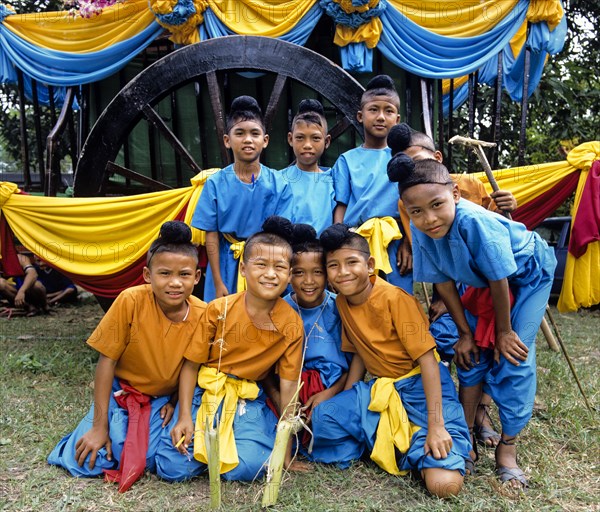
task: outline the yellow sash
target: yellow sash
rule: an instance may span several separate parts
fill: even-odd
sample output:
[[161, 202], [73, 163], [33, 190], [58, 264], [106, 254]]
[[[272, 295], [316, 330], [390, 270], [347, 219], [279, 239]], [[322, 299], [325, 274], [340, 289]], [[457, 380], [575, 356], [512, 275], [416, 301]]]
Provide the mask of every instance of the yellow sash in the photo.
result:
[[[233, 253], [234, 259], [238, 260], [238, 266], [237, 287], [236, 292], [241, 292], [247, 290], [246, 280], [244, 276], [243, 277], [240, 271], [242, 269], [240, 264], [242, 260], [243, 255], [245, 246], [245, 241], [238, 241], [229, 234], [223, 234], [224, 238], [231, 243], [230, 249]], [[229, 293], [236, 293], [231, 290], [229, 290]]]
[[194, 458], [203, 463], [208, 463], [204, 435], [199, 435], [204, 433], [207, 418], [211, 426], [219, 406], [223, 401], [223, 405], [219, 419], [220, 457], [220, 474], [225, 473], [235, 468], [239, 463], [233, 429], [233, 423], [238, 405], [238, 399], [247, 399], [252, 400], [256, 399], [259, 393], [259, 388], [254, 381], [233, 378], [222, 372], [207, 366], [202, 366], [198, 375], [198, 385], [204, 389], [201, 405], [198, 411], [195, 425]]
[[364, 237], [368, 242], [371, 254], [375, 260], [375, 271], [381, 270], [387, 274], [391, 273], [392, 269], [387, 251], [389, 244], [394, 240], [403, 238], [397, 223], [392, 217], [387, 216], [382, 218], [372, 218], [367, 221], [357, 228], [356, 233]]
[[[394, 446], [403, 454], [409, 449], [411, 438], [421, 427], [411, 422], [403, 405], [399, 395], [395, 388], [394, 383], [412, 377], [421, 373], [421, 367], [417, 366], [407, 374], [397, 379], [387, 378], [378, 378], [371, 390], [371, 400], [368, 409], [380, 413], [380, 419], [376, 434], [376, 438], [371, 455], [371, 459], [387, 472], [396, 475], [406, 475], [408, 471], [399, 471], [396, 461], [395, 451], [390, 448]], [[438, 354], [434, 351], [437, 362], [440, 360]]]

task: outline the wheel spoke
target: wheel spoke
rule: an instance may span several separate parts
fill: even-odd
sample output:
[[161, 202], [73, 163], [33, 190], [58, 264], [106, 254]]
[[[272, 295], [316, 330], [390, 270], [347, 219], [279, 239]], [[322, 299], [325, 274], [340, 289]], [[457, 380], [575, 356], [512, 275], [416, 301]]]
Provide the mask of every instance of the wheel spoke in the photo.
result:
[[156, 111], [150, 105], [145, 105], [142, 110], [145, 118], [156, 128], [158, 129], [175, 150], [186, 162], [196, 174], [202, 171], [202, 170], [197, 164], [192, 156], [188, 151], [183, 144], [175, 135]]
[[128, 169], [117, 164], [115, 162], [109, 161], [106, 166], [107, 173], [112, 174], [117, 174], [136, 182], [140, 183], [150, 188], [151, 191], [171, 190], [172, 187], [129, 169]]
[[215, 124], [217, 132], [217, 136], [220, 146], [222, 161], [224, 165], [229, 165], [231, 162], [229, 153], [225, 147], [223, 138], [225, 134], [225, 121], [223, 105], [221, 97], [220, 90], [216, 74], [214, 71], [208, 71], [206, 75], [210, 100], [215, 120]]
[[278, 74], [274, 85], [264, 117], [265, 123], [265, 128], [267, 133], [269, 133], [271, 126], [272, 121], [275, 114], [277, 110], [278, 105], [287, 82], [287, 76], [280, 74]]

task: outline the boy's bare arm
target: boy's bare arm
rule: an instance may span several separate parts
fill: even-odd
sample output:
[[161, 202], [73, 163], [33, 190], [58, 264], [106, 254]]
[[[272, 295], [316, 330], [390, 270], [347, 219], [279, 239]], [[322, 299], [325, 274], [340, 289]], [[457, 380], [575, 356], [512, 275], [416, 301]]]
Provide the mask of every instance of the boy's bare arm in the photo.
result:
[[[198, 377], [199, 363], [194, 362], [186, 359], [183, 364], [180, 374], [179, 383], [179, 416], [177, 422], [171, 431], [171, 437], [173, 445], [182, 453], [185, 454], [192, 440], [194, 429], [194, 425], [191, 413], [192, 401], [194, 394], [195, 387]], [[179, 443], [182, 437], [184, 437], [183, 443]]]
[[520, 361], [526, 361], [529, 349], [520, 339], [512, 327], [510, 316], [510, 301], [508, 280], [504, 279], [493, 281], [489, 281], [491, 295], [495, 313], [495, 330], [496, 338], [495, 353], [494, 357], [498, 363], [501, 354], [511, 363], [518, 366]]
[[222, 279], [220, 268], [220, 261], [219, 257], [220, 249], [219, 232], [209, 231], [206, 234], [206, 250], [209, 263], [211, 267], [217, 298], [228, 295], [231, 291], [227, 289]]
[[356, 352], [353, 356], [344, 388], [344, 390], [348, 390], [357, 382], [363, 379], [365, 375], [366, 371], [366, 367], [363, 360]]
[[433, 350], [429, 350], [417, 360], [421, 368], [422, 380], [426, 399], [428, 415], [428, 430], [424, 449], [426, 454], [429, 453], [436, 459], [442, 459], [447, 457], [452, 447], [452, 439], [449, 433], [446, 431], [442, 412], [443, 410], [440, 376], [438, 363], [434, 355]]
[[333, 222], [336, 223], [343, 223], [345, 215], [347, 209], [347, 205], [341, 203], [337, 203], [333, 213]]
[[94, 412], [92, 428], [81, 437], [76, 443], [76, 449], [75, 458], [80, 466], [83, 466], [86, 458], [91, 454], [89, 465], [90, 470], [94, 468], [98, 450], [105, 447], [107, 452], [107, 459], [112, 461], [112, 450], [109, 432], [108, 412], [110, 399], [117, 361], [109, 358], [101, 354], [96, 367], [94, 386]]

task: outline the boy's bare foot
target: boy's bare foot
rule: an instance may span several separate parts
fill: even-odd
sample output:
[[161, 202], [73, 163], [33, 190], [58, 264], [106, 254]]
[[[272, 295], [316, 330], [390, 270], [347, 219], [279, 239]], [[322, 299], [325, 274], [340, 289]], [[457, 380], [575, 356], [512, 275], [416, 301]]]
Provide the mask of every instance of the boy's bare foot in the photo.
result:
[[489, 413], [489, 405], [480, 403], [477, 408], [474, 431], [476, 440], [478, 442], [484, 446], [489, 447], [496, 447], [500, 441], [501, 436], [495, 429], [492, 423]]
[[311, 464], [306, 462], [295, 460], [293, 460], [288, 467], [287, 470], [291, 472], [297, 472], [304, 473], [309, 472], [313, 470], [313, 468]]
[[519, 467], [517, 461], [515, 437], [511, 438], [502, 438], [496, 448], [496, 473], [502, 483], [506, 483], [514, 489], [525, 490], [528, 486], [528, 480], [523, 472]]

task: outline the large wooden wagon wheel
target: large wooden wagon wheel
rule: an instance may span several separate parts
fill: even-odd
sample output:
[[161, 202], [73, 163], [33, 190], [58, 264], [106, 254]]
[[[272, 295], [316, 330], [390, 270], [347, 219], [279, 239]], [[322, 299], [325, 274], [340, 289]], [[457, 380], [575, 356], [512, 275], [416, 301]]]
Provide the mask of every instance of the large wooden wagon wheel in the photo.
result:
[[171, 188], [165, 184], [119, 165], [115, 161], [128, 136], [138, 123], [148, 123], [163, 136], [194, 174], [202, 170], [193, 156], [160, 116], [155, 108], [160, 101], [179, 88], [205, 77], [214, 119], [205, 119], [206, 123], [214, 123], [221, 146], [222, 164], [229, 164], [229, 155], [222, 142], [225, 125], [225, 110], [216, 72], [224, 70], [269, 72], [277, 75], [264, 113], [268, 131], [288, 79], [298, 81], [328, 100], [339, 111], [338, 121], [329, 131], [333, 140], [352, 126], [362, 135], [361, 128], [355, 117], [363, 89], [359, 83], [341, 68], [323, 56], [300, 46], [272, 38], [244, 36], [229, 36], [214, 39], [181, 48], [161, 59], [143, 71], [123, 88], [102, 113], [93, 127], [83, 147], [74, 177], [74, 192], [76, 196], [93, 196], [104, 195], [103, 188], [109, 174], [119, 174], [144, 185], [152, 191]]

